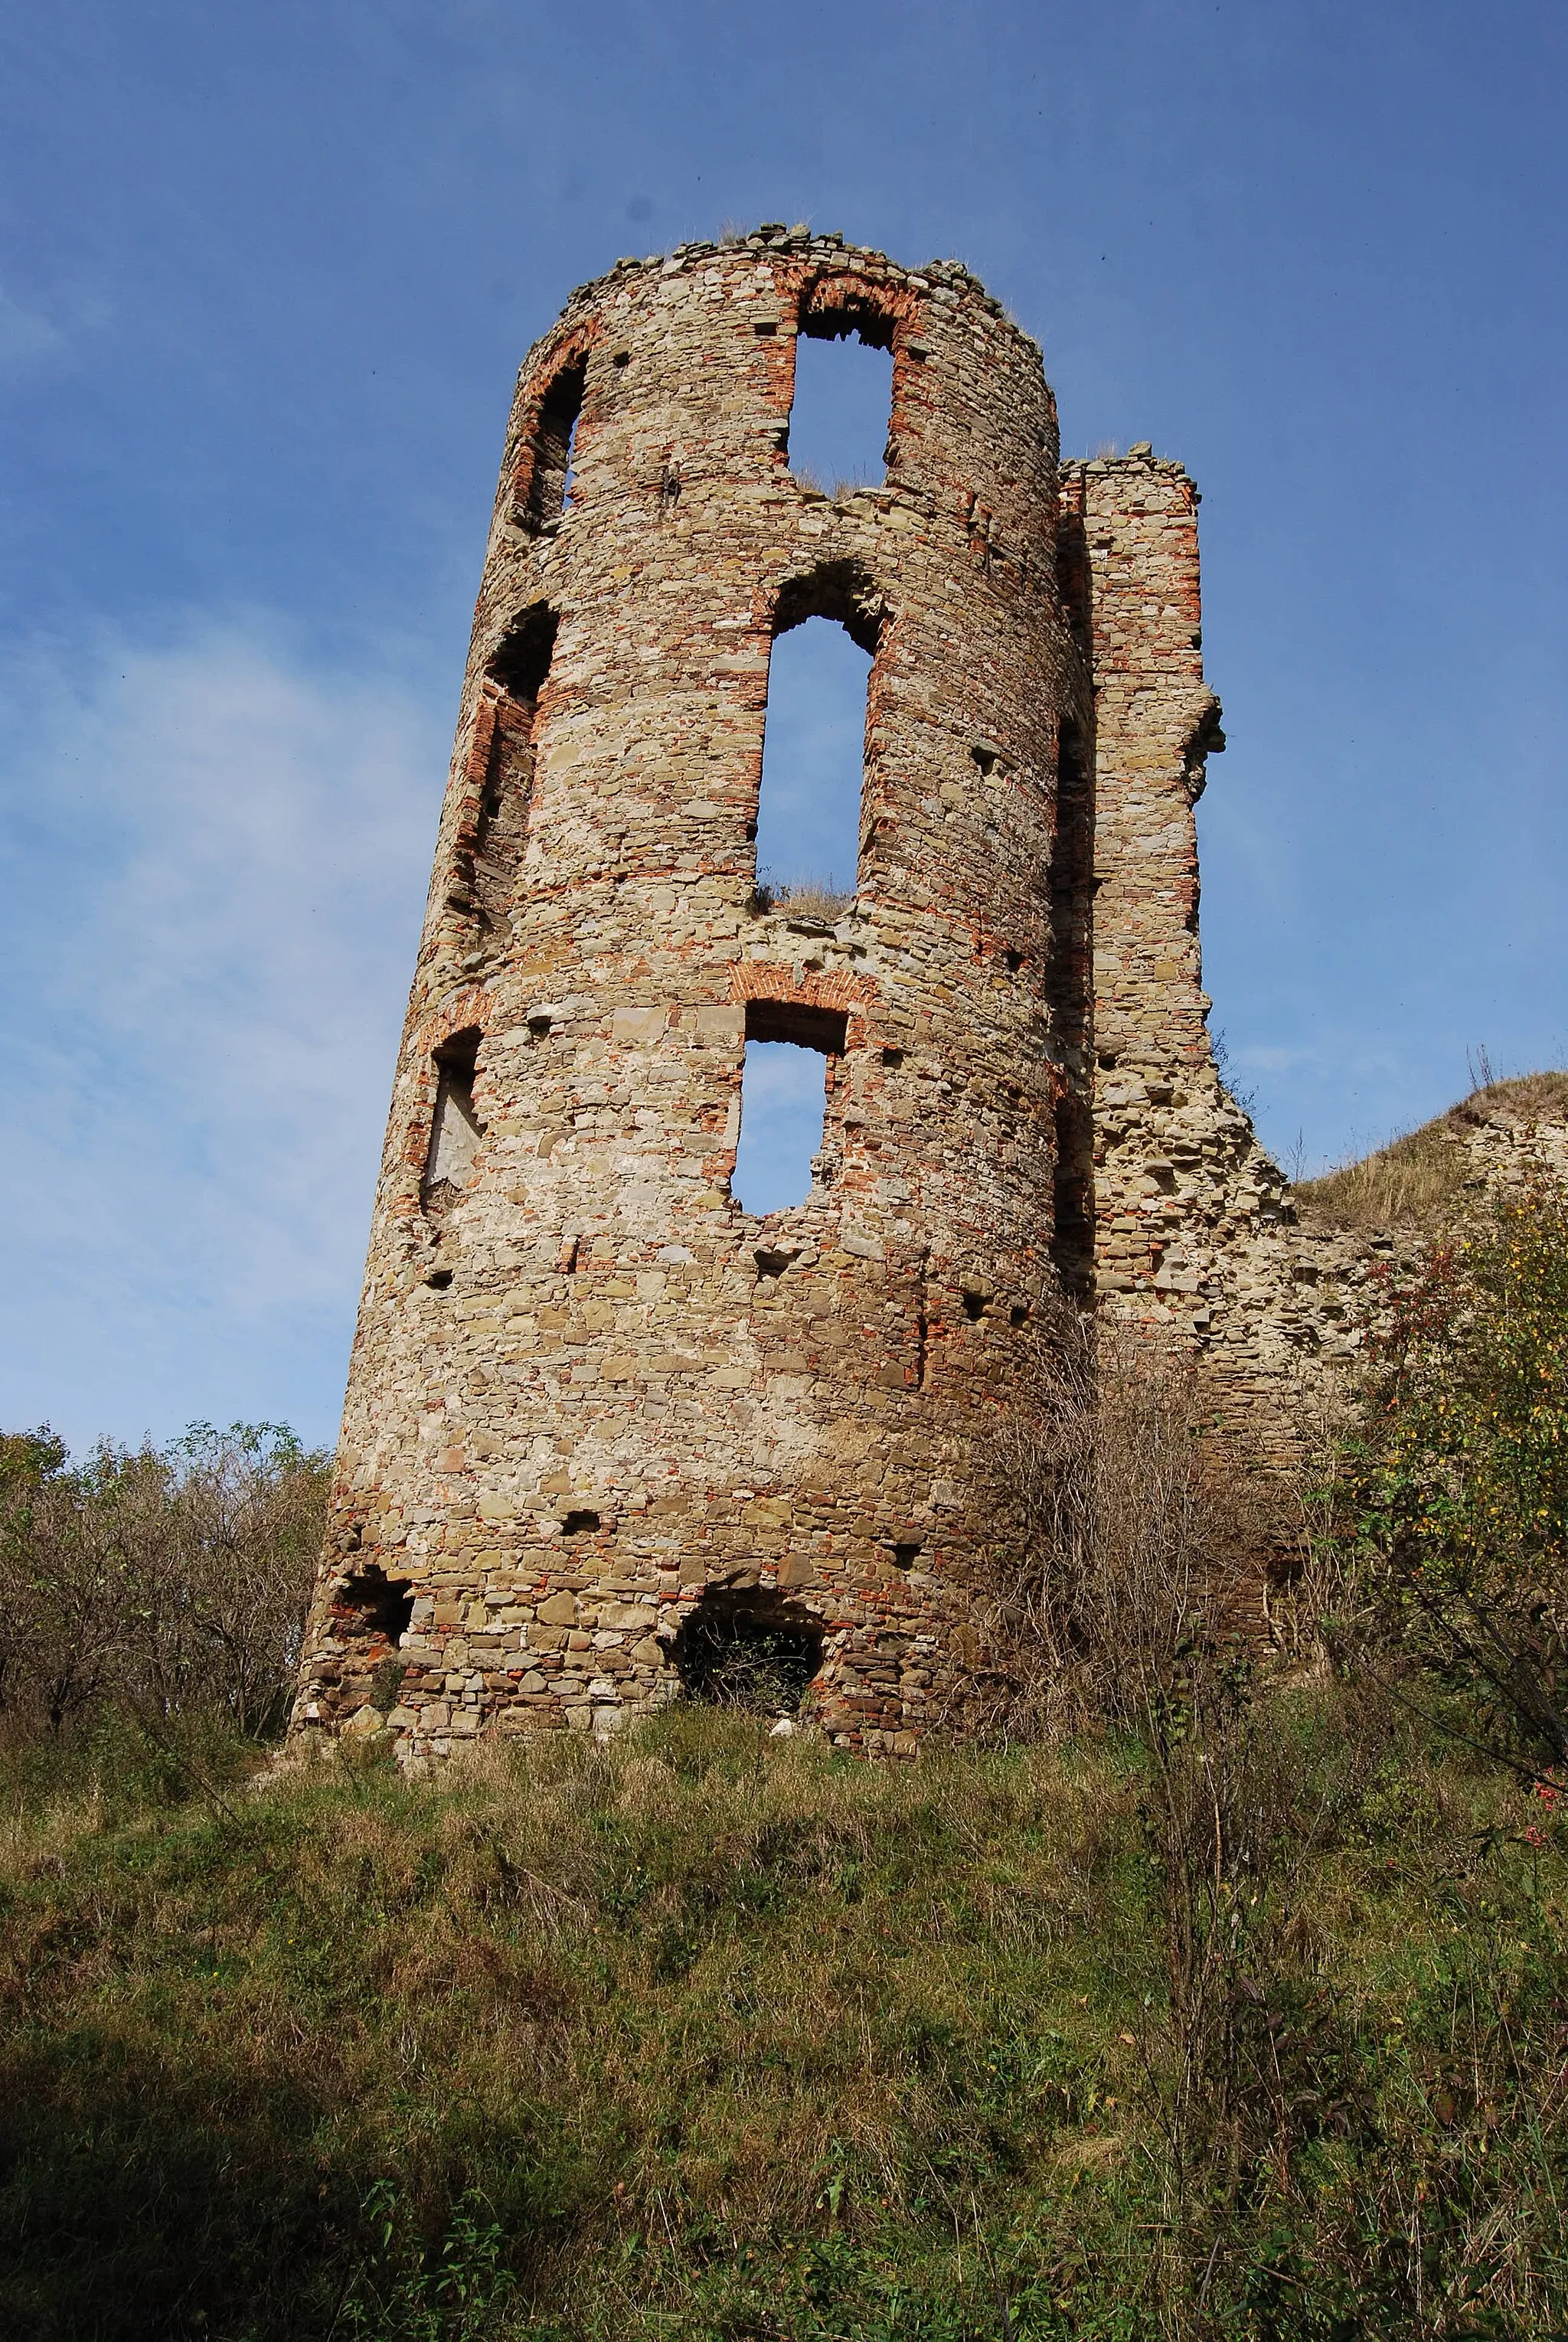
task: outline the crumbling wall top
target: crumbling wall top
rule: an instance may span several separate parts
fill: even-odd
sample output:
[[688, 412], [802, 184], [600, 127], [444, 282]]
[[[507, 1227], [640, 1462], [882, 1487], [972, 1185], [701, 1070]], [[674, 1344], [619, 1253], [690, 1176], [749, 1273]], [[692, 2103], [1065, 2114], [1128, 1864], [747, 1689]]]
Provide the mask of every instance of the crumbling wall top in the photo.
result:
[[642, 276], [686, 274], [704, 265], [747, 254], [860, 270], [889, 286], [918, 293], [963, 297], [999, 323], [1038, 359], [1041, 346], [960, 260], [936, 258], [917, 268], [906, 268], [875, 248], [854, 245], [836, 232], [817, 232], [770, 223], [744, 235], [684, 242], [664, 253], [618, 258], [604, 274], [573, 289], [554, 323], [529, 347], [519, 370], [519, 380], [528, 375], [542, 353], [618, 287]]

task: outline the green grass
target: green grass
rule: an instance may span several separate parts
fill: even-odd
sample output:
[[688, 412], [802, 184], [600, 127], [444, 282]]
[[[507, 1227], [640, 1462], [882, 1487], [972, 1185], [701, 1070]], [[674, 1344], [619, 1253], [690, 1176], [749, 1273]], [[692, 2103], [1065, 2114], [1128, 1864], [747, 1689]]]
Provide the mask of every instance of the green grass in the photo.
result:
[[914, 1767], [869, 1767], [712, 1713], [674, 1710], [621, 1746], [493, 1749], [430, 1787], [371, 1768], [236, 1783], [209, 1749], [199, 1797], [124, 1746], [7, 1778], [0, 1857], [0, 2330], [49, 2342], [156, 2337], [681, 2337], [681, 2342], [952, 2342], [981, 2337], [1537, 2335], [1568, 2320], [1558, 2212], [1568, 2011], [1564, 1850], [1540, 1806], [1323, 1690], [1280, 1697], [1280, 1858], [1249, 1927], [1291, 2103], [1289, 2148], [1213, 2159], [1184, 2197], [1174, 2193], [1168, 2150], [1171, 2046], [1159, 1899], [1142, 1817], [1145, 1768], [1134, 1745], [931, 1754]]

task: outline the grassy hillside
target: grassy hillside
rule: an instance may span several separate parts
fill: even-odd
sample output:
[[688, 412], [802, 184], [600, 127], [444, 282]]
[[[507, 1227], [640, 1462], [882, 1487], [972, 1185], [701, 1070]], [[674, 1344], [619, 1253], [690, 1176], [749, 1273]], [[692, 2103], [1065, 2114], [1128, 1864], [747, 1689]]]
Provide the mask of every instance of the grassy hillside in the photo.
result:
[[1561, 2213], [1568, 2035], [1564, 1839], [1548, 1803], [1425, 1743], [1407, 1718], [1330, 1686], [1296, 1686], [1264, 1701], [1251, 1877], [1208, 1933], [1222, 1985], [1196, 2068], [1183, 1901], [1136, 1743], [928, 1755], [917, 1766], [869, 1767], [718, 1713], [676, 1709], [619, 1746], [494, 1749], [424, 1787], [375, 1769], [244, 1782], [215, 1747], [193, 1777], [120, 1744], [7, 1780], [0, 1882], [0, 2331], [41, 2341], [445, 2337], [847, 2337], [1536, 2336], [1568, 2319]]
[[1403, 1227], [1431, 1234], [1461, 1209], [1474, 1168], [1463, 1148], [1453, 1142], [1487, 1116], [1502, 1114], [1525, 1120], [1568, 1122], [1568, 1072], [1548, 1071], [1486, 1084], [1442, 1115], [1363, 1158], [1294, 1186], [1293, 1194], [1305, 1216], [1320, 1225], [1372, 1229]]

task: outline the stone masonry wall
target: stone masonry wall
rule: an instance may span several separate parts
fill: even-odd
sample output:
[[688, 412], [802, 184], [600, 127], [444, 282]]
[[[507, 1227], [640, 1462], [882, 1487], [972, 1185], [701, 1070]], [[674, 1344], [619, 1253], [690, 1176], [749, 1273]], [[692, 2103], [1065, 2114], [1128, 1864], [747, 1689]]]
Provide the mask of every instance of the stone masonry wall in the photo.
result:
[[[1298, 1278], [1274, 1265], [1269, 1241], [1294, 1218], [1286, 1184], [1219, 1077], [1207, 1032], [1208, 997], [1202, 987], [1195, 806], [1205, 784], [1206, 757], [1224, 748], [1218, 703], [1203, 680], [1196, 488], [1179, 464], [1156, 458], [1146, 445], [1120, 456], [1062, 467], [1063, 576], [1094, 686], [1095, 739], [1094, 828], [1094, 1180], [1096, 1291], [1103, 1305], [1205, 1354], [1239, 1415], [1274, 1418], [1300, 1350]], [[1307, 1340], [1315, 1349], [1337, 1337], [1314, 1325]]]
[[[511, 416], [374, 1216], [324, 1561], [306, 1638], [295, 1736], [385, 1734], [416, 1765], [490, 1727], [607, 1730], [676, 1694], [708, 1629], [786, 1636], [813, 1677], [807, 1712], [841, 1746], [909, 1756], [935, 1723], [960, 1726], [987, 1663], [973, 1626], [995, 1544], [1010, 1534], [988, 1460], [998, 1421], [1027, 1400], [1034, 1321], [1066, 1291], [1200, 1355], [1265, 1447], [1287, 1455], [1303, 1387], [1353, 1359], [1368, 1278], [1402, 1242], [1305, 1222], [1213, 1064], [1201, 973], [1195, 805], [1223, 733], [1203, 672], [1195, 486], [1149, 448], [1058, 468], [1055, 414], [1036, 347], [956, 264], [909, 270], [834, 238], [768, 229], [616, 268], [578, 294], [524, 365]], [[810, 616], [837, 619], [871, 655], [857, 892], [842, 917], [803, 917], [757, 894], [754, 845], [772, 641]], [[788, 468], [796, 337], [854, 333], [893, 352], [893, 398], [882, 483], [825, 495]], [[808, 1200], [758, 1219], [732, 1195], [746, 1040], [795, 1040], [825, 1056], [826, 1117]], [[1501, 1111], [1453, 1124], [1482, 1182], [1506, 1175], [1532, 1137]]]
[[[1095, 741], [1093, 837], [1094, 1071], [1092, 1112], [1095, 1288], [1101, 1306], [1202, 1358], [1234, 1420], [1282, 1460], [1293, 1451], [1300, 1415], [1357, 1356], [1366, 1318], [1376, 1314], [1376, 1274], [1413, 1256], [1414, 1231], [1339, 1228], [1299, 1202], [1221, 1078], [1211, 1047], [1201, 966], [1195, 806], [1205, 784], [1205, 758], [1224, 747], [1218, 705], [1203, 681], [1196, 488], [1178, 464], [1157, 459], [1146, 445], [1120, 456], [1063, 466], [1061, 573], [1066, 604], [1093, 681]], [[1461, 1183], [1482, 1190], [1511, 1176], [1528, 1152], [1568, 1170], [1568, 1135], [1483, 1093], [1445, 1119], [1441, 1136], [1466, 1158]]]
[[[910, 271], [839, 241], [773, 231], [617, 268], [578, 295], [524, 365], [508, 433], [423, 938], [400, 1055], [338, 1455], [331, 1537], [308, 1633], [296, 1732], [390, 1731], [404, 1758], [441, 1755], [484, 1726], [611, 1728], [677, 1688], [682, 1635], [694, 1616], [741, 1616], [822, 1640], [811, 1714], [842, 1745], [909, 1754], [933, 1719], [961, 1715], [975, 1660], [969, 1597], [997, 1526], [985, 1455], [999, 1412], [1016, 1401], [1031, 1318], [1052, 1294], [1058, 1110], [1083, 1080], [1085, 1018], [1053, 1020], [1053, 879], [1059, 709], [1087, 696], [1056, 584], [1057, 425], [1036, 348], [955, 264]], [[775, 634], [811, 614], [837, 618], [872, 654], [857, 896], [832, 925], [758, 906], [754, 853], [770, 650]], [[854, 331], [892, 348], [894, 381], [884, 481], [830, 496], [794, 478], [787, 446], [796, 334]], [[809, 1200], [759, 1220], [731, 1195], [746, 1036], [801, 1040], [827, 1056], [827, 1118]]]

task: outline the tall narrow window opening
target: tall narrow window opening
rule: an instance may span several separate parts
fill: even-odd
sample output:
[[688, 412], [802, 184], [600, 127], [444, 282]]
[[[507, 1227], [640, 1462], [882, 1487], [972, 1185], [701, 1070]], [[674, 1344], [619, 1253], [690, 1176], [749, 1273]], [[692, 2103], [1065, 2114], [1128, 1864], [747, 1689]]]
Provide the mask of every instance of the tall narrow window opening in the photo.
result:
[[553, 656], [558, 624], [554, 612], [538, 605], [524, 616], [499, 646], [486, 670], [486, 696], [492, 710], [492, 730], [472, 846], [472, 900], [482, 926], [492, 932], [504, 926], [514, 901], [532, 801], [535, 759], [534, 739], [537, 706]]
[[857, 885], [869, 659], [840, 626], [814, 617], [774, 642], [770, 665], [762, 785], [758, 809], [756, 865], [760, 899], [765, 907], [789, 907], [800, 916], [838, 916], [853, 898]]
[[776, 606], [769, 673], [761, 788], [756, 829], [756, 870], [761, 907], [790, 907], [801, 916], [837, 916], [857, 888], [870, 671], [881, 622], [874, 589], [852, 565], [833, 565], [785, 586]]
[[796, 338], [794, 386], [787, 439], [789, 466], [797, 479], [831, 495], [847, 488], [881, 484], [890, 455], [892, 395], [892, 323], [860, 303], [849, 306], [803, 314]]
[[586, 360], [579, 359], [564, 366], [550, 385], [542, 400], [535, 429], [534, 457], [527, 497], [527, 517], [536, 528], [557, 517], [569, 506], [577, 428], [585, 389]]
[[471, 1028], [452, 1036], [434, 1053], [437, 1089], [421, 1200], [427, 1215], [438, 1217], [455, 1203], [466, 1188], [483, 1131], [475, 1108], [474, 1094], [477, 1056], [482, 1037], [479, 1030]]
[[1050, 873], [1052, 952], [1047, 990], [1054, 1027], [1066, 1052], [1068, 1085], [1055, 1107], [1054, 1233], [1054, 1257], [1067, 1290], [1085, 1295], [1092, 1285], [1094, 1246], [1092, 1109], [1089, 1094], [1093, 983], [1094, 803], [1093, 767], [1083, 735], [1073, 718], [1064, 716], [1059, 722], [1055, 837]]
[[844, 1053], [847, 1023], [845, 1013], [786, 1003], [754, 1001], [748, 1004], [739, 1145], [732, 1190], [744, 1210], [761, 1217], [804, 1202], [811, 1195], [823, 1146], [827, 1102], [835, 1064]]

